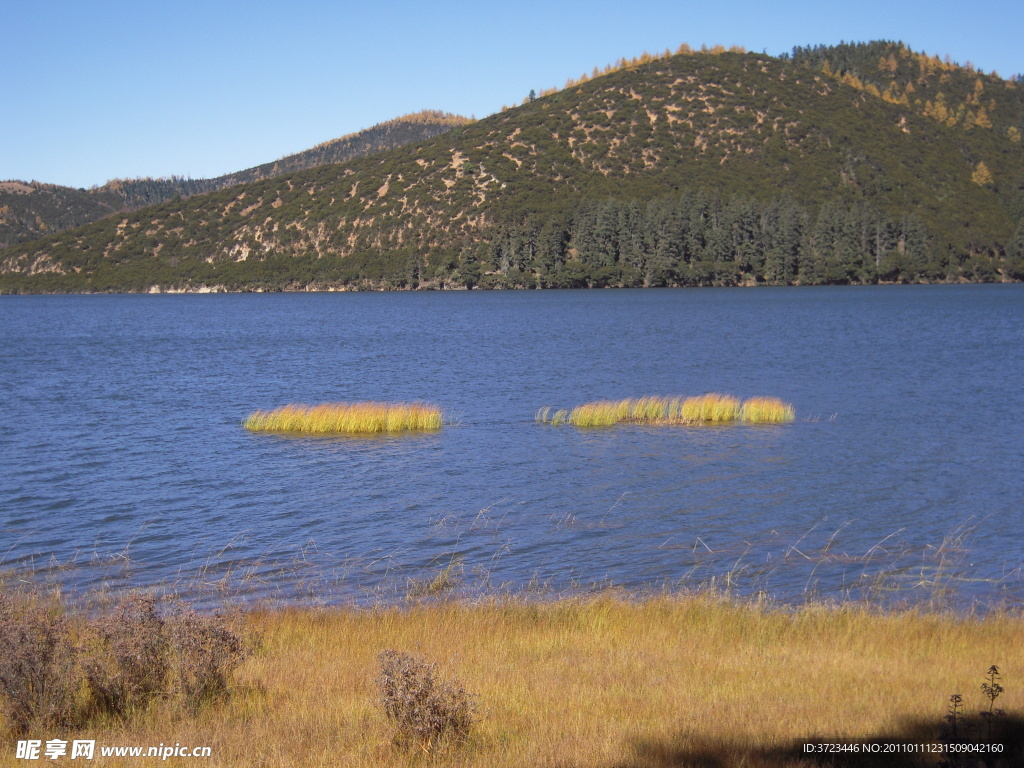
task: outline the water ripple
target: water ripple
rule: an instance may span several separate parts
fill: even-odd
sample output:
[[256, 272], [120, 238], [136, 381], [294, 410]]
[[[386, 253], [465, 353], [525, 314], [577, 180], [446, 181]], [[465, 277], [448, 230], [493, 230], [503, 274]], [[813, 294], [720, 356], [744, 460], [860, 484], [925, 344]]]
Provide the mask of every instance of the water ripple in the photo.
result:
[[[347, 295], [0, 297], [0, 407], [7, 417], [0, 427], [0, 563], [55, 568], [76, 586], [173, 584], [213, 593], [341, 600], [396, 596], [446, 565], [459, 571], [463, 583], [554, 589], [611, 582], [634, 587], [706, 583], [784, 598], [954, 591], [967, 602], [1023, 599], [1024, 497], [1018, 467], [1024, 464], [1024, 426], [1020, 419], [978, 414], [1021, 414], [1024, 394], [1014, 383], [1024, 371], [1024, 295], [1021, 285], [894, 288]], [[532, 415], [542, 404], [566, 407], [591, 399], [709, 391], [776, 395], [795, 403], [800, 420], [784, 427], [578, 430], [533, 424]], [[457, 414], [460, 423], [435, 434], [311, 439], [249, 434], [239, 426], [250, 409], [345, 399], [429, 400]]]

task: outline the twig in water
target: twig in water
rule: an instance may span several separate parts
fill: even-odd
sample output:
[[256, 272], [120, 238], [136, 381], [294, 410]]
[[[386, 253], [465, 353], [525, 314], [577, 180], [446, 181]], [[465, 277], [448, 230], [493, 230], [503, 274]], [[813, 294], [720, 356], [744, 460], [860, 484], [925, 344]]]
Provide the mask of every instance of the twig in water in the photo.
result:
[[629, 492], [623, 492], [617, 500], [613, 504], [604, 514], [600, 520], [599, 525], [603, 525], [606, 517], [610, 512], [614, 510], [625, 497], [631, 493]]
[[875, 549], [880, 549], [888, 555], [888, 550], [882, 549], [881, 545], [891, 538], [904, 531], [905, 529], [901, 528], [885, 537], [874, 545], [865, 553], [864, 558], [870, 558]]
[[851, 521], [847, 521], [840, 526], [831, 536], [822, 551], [823, 554], [829, 550], [833, 544], [835, 539], [842, 530], [847, 526], [851, 524]]

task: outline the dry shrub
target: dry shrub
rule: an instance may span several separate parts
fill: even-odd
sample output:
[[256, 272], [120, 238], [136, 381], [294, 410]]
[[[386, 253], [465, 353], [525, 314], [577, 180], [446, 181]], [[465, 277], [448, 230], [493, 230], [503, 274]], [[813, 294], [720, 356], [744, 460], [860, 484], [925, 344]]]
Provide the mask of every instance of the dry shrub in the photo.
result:
[[68, 620], [60, 603], [29, 592], [0, 595], [0, 713], [4, 727], [19, 735], [32, 727], [60, 726], [86, 722], [93, 716], [127, 717], [156, 698], [169, 699], [193, 713], [206, 701], [222, 698], [229, 692], [230, 676], [253, 649], [247, 635], [233, 630], [223, 615], [202, 616], [182, 605], [162, 616], [156, 597], [127, 596], [113, 612], [93, 619]]
[[8, 729], [20, 735], [33, 726], [70, 724], [74, 716], [77, 682], [75, 658], [76, 654], [68, 622], [54, 603], [38, 596], [0, 594], [0, 711]]
[[96, 708], [110, 715], [125, 715], [159, 696], [173, 699], [193, 713], [203, 702], [227, 695], [230, 675], [248, 655], [249, 646], [238, 633], [231, 630], [222, 616], [202, 616], [180, 604], [166, 616], [159, 614], [156, 597], [133, 596], [123, 600], [114, 613], [95, 620], [90, 627], [92, 642], [83, 648], [83, 665]]
[[156, 598], [148, 596], [132, 596], [123, 600], [113, 614], [98, 618], [91, 624], [90, 641], [83, 649], [83, 665], [87, 682], [99, 709], [110, 714], [123, 715], [137, 707], [144, 706], [154, 697], [163, 692], [169, 669], [167, 644], [163, 619], [158, 615]]
[[468, 734], [474, 718], [475, 708], [470, 695], [457, 683], [444, 681], [438, 677], [436, 665], [389, 648], [378, 655], [381, 671], [378, 680], [382, 703], [386, 716], [395, 724], [398, 741], [414, 741], [428, 749], [437, 742], [446, 738], [456, 742], [464, 741]]
[[166, 620], [167, 635], [174, 690], [185, 707], [193, 711], [206, 701], [225, 697], [228, 693], [231, 673], [250, 655], [252, 645], [230, 627], [223, 616], [203, 616], [190, 609], [181, 607]]

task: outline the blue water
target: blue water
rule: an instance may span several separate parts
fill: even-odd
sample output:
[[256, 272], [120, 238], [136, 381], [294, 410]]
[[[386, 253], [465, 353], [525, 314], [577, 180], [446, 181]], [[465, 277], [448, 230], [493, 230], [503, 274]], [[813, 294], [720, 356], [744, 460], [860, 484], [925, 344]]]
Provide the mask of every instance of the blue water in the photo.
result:
[[[1024, 387], [1024, 285], [434, 293], [1, 297], [0, 311], [0, 568], [28, 570], [76, 589], [153, 587], [203, 594], [334, 602], [396, 599], [419, 590], [446, 566], [464, 591], [532, 590], [552, 592], [612, 584], [635, 588], [715, 586], [784, 600], [857, 598], [1017, 604], [1024, 600]], [[796, 406], [797, 420], [789, 425], [662, 428], [627, 426], [589, 430], [535, 424], [537, 408], [648, 394], [700, 394], [711, 391], [780, 397]], [[249, 412], [290, 403], [360, 400], [431, 400], [458, 423], [433, 434], [313, 439], [250, 434], [239, 425]]]

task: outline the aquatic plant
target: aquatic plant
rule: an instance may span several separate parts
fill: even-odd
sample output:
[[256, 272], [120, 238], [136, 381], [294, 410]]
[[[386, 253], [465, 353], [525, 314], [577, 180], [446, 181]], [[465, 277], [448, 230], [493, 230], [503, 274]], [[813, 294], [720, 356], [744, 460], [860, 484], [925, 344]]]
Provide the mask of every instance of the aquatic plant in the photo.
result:
[[374, 433], [437, 429], [442, 426], [442, 413], [439, 407], [423, 403], [392, 403], [367, 401], [350, 403], [329, 403], [310, 406], [299, 404], [291, 404], [269, 411], [253, 411], [244, 422], [245, 428], [251, 431], [316, 434]]
[[740, 401], [733, 396], [716, 393], [709, 393], [701, 396], [686, 398], [682, 404], [680, 418], [683, 423], [720, 422], [727, 422], [734, 421], [738, 418], [740, 409]]
[[771, 397], [753, 397], [744, 402], [741, 410], [740, 417], [742, 421], [752, 423], [778, 423], [792, 421], [796, 415], [792, 406], [777, 398]]
[[752, 423], [777, 423], [794, 420], [794, 410], [791, 405], [772, 397], [754, 397], [741, 404], [739, 399], [731, 395], [716, 393], [708, 393], [700, 396], [690, 397], [648, 396], [605, 401], [594, 401], [577, 406], [569, 412], [562, 410], [552, 412], [552, 406], [546, 406], [537, 411], [536, 422], [554, 424], [569, 423], [579, 427], [611, 426], [620, 423], [655, 425], [697, 425], [711, 423], [725, 423], [740, 420]]
[[595, 401], [575, 407], [565, 420], [574, 425], [583, 427], [608, 426], [618, 423], [668, 423], [678, 414], [680, 398], [671, 398], [652, 396], [646, 396], [639, 398], [631, 398], [615, 401]]
[[552, 414], [552, 406], [545, 406], [537, 411], [535, 418], [536, 423], [548, 423], [556, 426], [566, 422], [569, 418], [569, 411], [566, 409], [561, 409], [555, 410]]
[[551, 423], [554, 425], [559, 425], [566, 422], [569, 417], [569, 411], [566, 409], [558, 409], [552, 418]]
[[617, 403], [609, 401], [603, 401], [583, 404], [572, 409], [566, 421], [576, 426], [590, 427], [599, 426], [610, 426], [620, 421]]

